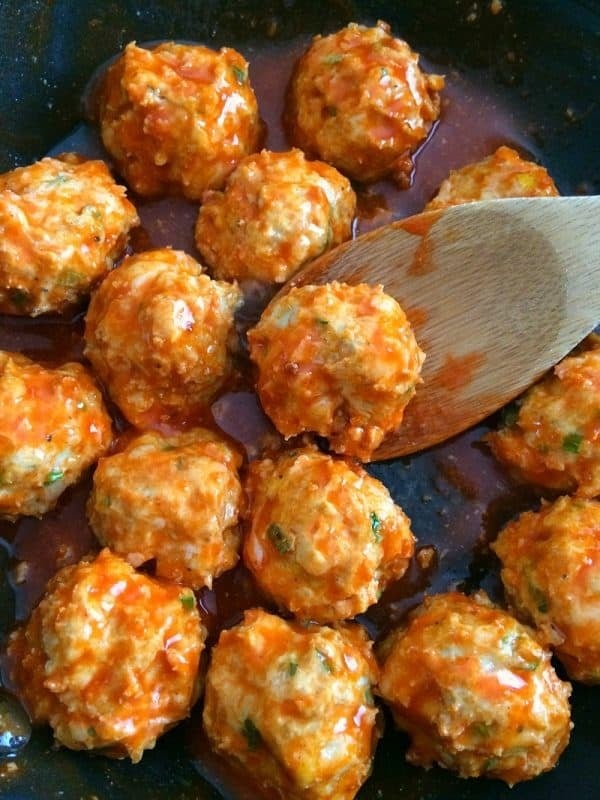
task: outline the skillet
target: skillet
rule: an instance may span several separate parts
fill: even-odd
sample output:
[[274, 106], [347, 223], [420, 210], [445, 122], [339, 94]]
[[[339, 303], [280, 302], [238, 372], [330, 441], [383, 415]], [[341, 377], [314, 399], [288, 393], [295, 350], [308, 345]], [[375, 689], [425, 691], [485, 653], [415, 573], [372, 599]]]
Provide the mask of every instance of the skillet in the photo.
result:
[[[543, 162], [563, 194], [600, 192], [599, 106], [600, 58], [600, 6], [593, 0], [576, 2], [505, 0], [494, 15], [489, 2], [392, 0], [369, 2], [294, 0], [219, 2], [215, 0], [97, 2], [56, 0], [1, 0], [0, 29], [0, 171], [38, 159], [69, 133], [81, 118], [80, 97], [93, 70], [131, 40], [186, 39], [218, 46], [231, 43], [248, 56], [269, 47], [297, 46], [298, 38], [335, 30], [351, 20], [369, 22], [384, 19], [437, 69], [484, 103], [483, 116], [505, 109], [497, 135], [510, 131], [516, 143]], [[437, 547], [436, 567], [431, 573], [414, 577], [413, 590], [439, 591], [454, 585], [469, 590], [481, 586], [499, 598], [496, 566], [485, 545], [512, 514], [535, 505], [537, 495], [510, 483], [478, 442], [487, 425], [421, 455], [369, 467], [410, 515], [419, 543]], [[38, 730], [9, 771], [0, 761], [0, 797], [10, 800], [65, 798], [177, 800], [250, 797], [245, 788], [206, 762], [191, 745], [197, 726], [193, 722], [169, 732], [138, 766], [53, 748], [49, 730]], [[359, 793], [360, 800], [398, 797], [428, 800], [535, 800], [542, 797], [552, 800], [577, 793], [583, 798], [600, 797], [597, 766], [600, 761], [600, 689], [576, 686], [572, 700], [575, 727], [571, 743], [554, 771], [510, 790], [497, 780], [462, 780], [436, 767], [428, 772], [404, 764], [405, 738], [387, 721], [387, 734], [378, 749], [373, 776]], [[10, 530], [3, 526], [0, 532], [0, 625], [4, 634], [13, 622], [16, 594], [7, 576], [13, 539]], [[401, 596], [387, 605], [385, 614], [401, 616], [408, 604]], [[383, 628], [390, 621], [374, 617], [372, 623]], [[475, 478], [483, 470], [489, 477], [485, 484]]]

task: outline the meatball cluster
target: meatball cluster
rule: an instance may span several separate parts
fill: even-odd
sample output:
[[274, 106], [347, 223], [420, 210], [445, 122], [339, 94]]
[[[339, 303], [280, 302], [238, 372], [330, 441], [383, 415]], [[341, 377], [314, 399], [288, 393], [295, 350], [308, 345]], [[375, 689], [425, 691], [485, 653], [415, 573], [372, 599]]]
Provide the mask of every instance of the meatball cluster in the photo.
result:
[[86, 318], [85, 353], [125, 417], [140, 429], [177, 418], [185, 420], [196, 417], [209, 405], [232, 371], [232, 355], [237, 339], [234, 327], [234, 313], [241, 302], [241, 293], [235, 285], [212, 280], [202, 273], [202, 266], [184, 252], [162, 249], [140, 253], [129, 258], [106, 278], [92, 298]]
[[561, 497], [555, 503], [543, 505], [539, 512], [526, 512], [505, 527], [492, 547], [502, 562], [501, 577], [509, 600], [519, 616], [536, 627], [542, 636], [555, 650], [572, 679], [595, 684], [600, 683], [600, 501]]
[[108, 755], [119, 757], [127, 755], [136, 763], [167, 728], [188, 715], [197, 694], [197, 672], [205, 635], [191, 590], [163, 583], [136, 572], [121, 558], [104, 549], [96, 559], [62, 568], [50, 582], [46, 594], [26, 625], [16, 630], [10, 637], [8, 655], [14, 665], [12, 676], [35, 723], [50, 723], [57, 741], [73, 749], [101, 749]]
[[308, 153], [332, 164], [353, 179], [367, 182], [390, 176], [405, 188], [408, 184], [413, 167], [412, 154], [427, 136], [440, 113], [439, 93], [445, 84], [442, 76], [424, 73], [419, 66], [418, 57], [405, 42], [392, 36], [388, 25], [381, 22], [371, 29], [354, 23], [327, 37], [317, 36], [296, 66], [288, 88], [285, 113], [285, 122], [291, 141]]
[[207, 675], [203, 720], [208, 737], [217, 751], [234, 763], [242, 765], [261, 790], [276, 791], [276, 796], [300, 800], [336, 799], [351, 800], [369, 774], [378, 732], [372, 688], [377, 678], [377, 669], [367, 638], [359, 626], [349, 624], [336, 629], [285, 621], [260, 609], [246, 611], [242, 624], [222, 632], [213, 652]]
[[571, 726], [569, 705], [570, 685], [558, 678], [550, 662], [550, 653], [541, 646], [531, 631], [508, 614], [492, 606], [484, 595], [473, 599], [454, 592], [430, 597], [410, 615], [406, 625], [390, 635], [382, 647], [383, 666], [378, 691], [391, 708], [396, 723], [412, 737], [407, 757], [411, 763], [428, 767], [435, 763], [458, 772], [462, 777], [486, 776], [499, 778], [510, 785], [532, 778], [553, 767], [569, 740]]
[[124, 251], [130, 229], [140, 223], [135, 208], [126, 198], [124, 188], [116, 184], [103, 161], [85, 161], [72, 153], [59, 158], [45, 158], [33, 164], [0, 174], [0, 313], [36, 316], [50, 312], [62, 312], [84, 297], [108, 272]]
[[249, 81], [247, 61], [232, 48], [223, 48], [217, 52], [200, 45], [164, 43], [152, 49], [139, 48], [132, 41], [108, 70], [100, 94], [99, 117], [102, 140], [129, 186], [139, 195], [181, 194], [190, 199], [200, 199], [205, 190], [222, 186], [229, 173], [242, 158], [258, 149], [263, 135], [263, 125], [259, 117], [256, 98]]
[[44, 367], [19, 354], [0, 350], [0, 477], [0, 516], [12, 519], [22, 515], [40, 516], [52, 508], [66, 488], [77, 481], [83, 472], [108, 450], [112, 440], [112, 424], [98, 388], [88, 371], [79, 363], [69, 363], [57, 368]]
[[169, 437], [153, 431], [136, 436], [122, 452], [101, 459], [94, 475], [92, 492], [88, 504], [88, 519], [100, 541], [137, 567], [154, 558], [156, 575], [196, 588], [212, 585], [212, 579], [237, 563], [240, 540], [238, 521], [241, 499], [241, 487], [237, 472], [242, 462], [239, 454], [222, 438], [208, 430], [196, 429]]
[[296, 452], [285, 453], [276, 458], [252, 462], [246, 486], [249, 499], [249, 521], [244, 547], [244, 560], [263, 589], [282, 606], [298, 617], [324, 622], [353, 617], [375, 603], [388, 584], [404, 574], [415, 548], [409, 521], [400, 508], [395, 505], [386, 488], [356, 464], [331, 457], [310, 447]]
[[558, 196], [558, 191], [552, 179], [544, 168], [520, 157], [516, 150], [502, 145], [490, 156], [478, 162], [466, 165], [460, 169], [451, 171], [449, 177], [443, 181], [436, 195], [426, 206], [424, 210], [433, 210], [473, 201], [497, 199], [513, 197], [533, 197]]
[[505, 426], [485, 437], [494, 455], [518, 477], [537, 486], [573, 493], [581, 497], [594, 498], [600, 493], [600, 446], [599, 423], [600, 371], [600, 336], [591, 335], [578, 351], [564, 359], [541, 381], [526, 392], [512, 412], [505, 415]]
[[400, 424], [405, 408], [415, 391], [424, 355], [418, 346], [407, 318], [399, 304], [380, 288], [362, 284], [354, 286], [334, 282], [321, 286], [305, 285], [275, 298], [266, 309], [259, 322], [248, 334], [251, 358], [258, 366], [257, 390], [263, 407], [279, 431], [287, 438], [306, 431], [312, 431], [327, 438], [334, 451], [368, 460], [387, 434]]
[[224, 192], [210, 192], [204, 196], [195, 231], [196, 244], [204, 260], [216, 277], [223, 279], [252, 279], [278, 283], [286, 281], [304, 264], [350, 237], [352, 223], [356, 207], [356, 198], [349, 181], [329, 165], [318, 161], [307, 161], [299, 149], [281, 153], [264, 151], [243, 160], [229, 177]]

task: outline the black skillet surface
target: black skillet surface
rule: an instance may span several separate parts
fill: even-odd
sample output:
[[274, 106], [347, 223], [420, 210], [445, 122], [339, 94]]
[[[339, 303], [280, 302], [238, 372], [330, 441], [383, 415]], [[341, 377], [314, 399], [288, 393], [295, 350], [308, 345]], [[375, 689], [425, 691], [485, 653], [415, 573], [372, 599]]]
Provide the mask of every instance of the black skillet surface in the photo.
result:
[[[600, 6], [596, 0], [577, 2], [503, 0], [499, 14], [492, 14], [490, 1], [439, 0], [435, 3], [274, 0], [270, 2], [218, 2], [214, 0], [91, 2], [67, 0], [0, 0], [0, 171], [37, 159], [62, 139], [80, 119], [80, 95], [93, 70], [130, 40], [181, 39], [259, 49], [272, 42], [284, 44], [301, 34], [333, 31], [351, 20], [370, 21], [383, 18], [436, 68], [487, 90], [515, 110], [519, 130], [515, 138], [543, 161], [563, 193], [600, 193]], [[484, 546], [511, 514], [536, 504], [536, 495], [513, 486], [477, 442], [485, 427], [426, 454], [372, 467], [411, 517], [420, 545], [434, 544], [438, 552], [431, 569], [413, 576], [412, 591], [439, 591], [454, 585], [469, 590], [481, 585], [498, 598], [496, 569]], [[17, 759], [0, 761], [0, 797], [9, 800], [81, 799], [207, 800], [224, 796], [242, 800], [246, 790], [193, 761], [189, 725], [168, 733], [138, 766], [53, 748], [49, 731], [39, 730]], [[576, 794], [584, 800], [600, 797], [600, 724], [600, 690], [576, 686], [573, 697], [574, 735], [556, 770], [511, 790], [495, 780], [461, 780], [439, 768], [426, 772], [404, 763], [405, 739], [390, 727], [379, 747], [373, 776], [358, 795], [361, 800], [396, 798], [431, 800], [555, 800]], [[5, 574], [7, 555], [0, 539], [0, 635], [12, 620], [14, 600]], [[384, 629], [412, 603], [399, 597], [387, 604], [384, 620], [374, 612], [369, 623]], [[199, 775], [211, 775], [217, 791]]]

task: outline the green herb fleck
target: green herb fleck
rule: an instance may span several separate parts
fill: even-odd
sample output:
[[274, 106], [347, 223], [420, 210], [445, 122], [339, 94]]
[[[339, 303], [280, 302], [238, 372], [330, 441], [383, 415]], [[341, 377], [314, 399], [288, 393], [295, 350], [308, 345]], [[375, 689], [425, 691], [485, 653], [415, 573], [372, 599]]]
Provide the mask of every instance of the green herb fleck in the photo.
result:
[[491, 757], [484, 762], [483, 768], [483, 772], [488, 772], [494, 769], [498, 764], [499, 759], [495, 757]]
[[567, 452], [574, 453], [578, 453], [583, 440], [583, 436], [578, 433], [574, 432], [565, 436], [562, 443], [562, 449]]
[[262, 737], [260, 732], [250, 718], [247, 717], [244, 721], [241, 731], [246, 739], [250, 750], [256, 750], [262, 743]]
[[528, 586], [528, 591], [537, 608], [540, 613], [547, 613], [549, 609], [549, 604], [548, 599], [542, 590], [532, 582], [529, 579]]
[[381, 78], [387, 77], [389, 74], [387, 68], [381, 66], [380, 73]]
[[71, 176], [65, 173], [59, 173], [58, 175], [52, 178], [43, 181], [43, 184], [50, 186], [56, 186], [61, 185], [71, 180]]
[[278, 552], [282, 554], [288, 553], [293, 549], [291, 540], [278, 524], [273, 523], [268, 526], [267, 535], [273, 545]]
[[94, 220], [98, 221], [102, 220], [102, 214], [99, 209], [92, 205], [87, 205], [82, 208], [82, 213], [89, 213]]
[[537, 661], [525, 662], [517, 667], [518, 669], [526, 671], [535, 671], [539, 665], [540, 661], [536, 660]]
[[519, 406], [515, 403], [511, 403], [502, 409], [501, 416], [501, 426], [509, 428], [515, 425], [518, 419], [519, 413]]
[[323, 318], [316, 318], [316, 322], [320, 325], [325, 326], [329, 325], [329, 321]]
[[364, 693], [364, 698], [367, 705], [370, 706], [374, 705], [375, 699], [374, 701], [374, 696], [372, 691], [371, 688], [367, 688]]
[[9, 299], [12, 304], [22, 311], [28, 303], [30, 298], [29, 293], [21, 289], [15, 288], [9, 291]]
[[332, 117], [336, 117], [337, 115], [337, 108], [333, 106], [325, 106], [324, 110], [327, 116]]
[[247, 72], [242, 68], [238, 66], [233, 66], [232, 71], [238, 84], [243, 86], [246, 82], [247, 78]]
[[317, 658], [320, 662], [324, 670], [329, 673], [333, 673], [333, 667], [326, 653], [316, 648], [315, 653]]
[[382, 540], [381, 527], [381, 521], [375, 512], [371, 512], [370, 517], [371, 528], [374, 538], [376, 542], [380, 542]]
[[87, 732], [88, 737], [93, 738], [95, 738], [97, 735], [95, 728], [93, 726], [89, 726], [91, 727], [88, 727]]
[[57, 282], [59, 286], [66, 287], [71, 287], [76, 286], [83, 281], [83, 275], [75, 270], [67, 269], [61, 273]]
[[289, 676], [292, 677], [297, 673], [298, 667], [298, 663], [294, 661], [290, 661], [287, 668]]
[[64, 471], [56, 469], [48, 473], [44, 482], [44, 485], [47, 486], [51, 485], [60, 480], [64, 477]]
[[334, 53], [327, 55], [324, 59], [324, 63], [330, 65], [334, 65], [342, 61], [344, 57], [342, 53]]
[[482, 738], [488, 738], [491, 733], [491, 726], [483, 722], [475, 722], [470, 725], [470, 729], [477, 735]]
[[193, 594], [187, 593], [188, 594], [183, 594], [179, 597], [182, 607], [187, 611], [194, 609], [196, 604], [195, 602], [195, 598]]

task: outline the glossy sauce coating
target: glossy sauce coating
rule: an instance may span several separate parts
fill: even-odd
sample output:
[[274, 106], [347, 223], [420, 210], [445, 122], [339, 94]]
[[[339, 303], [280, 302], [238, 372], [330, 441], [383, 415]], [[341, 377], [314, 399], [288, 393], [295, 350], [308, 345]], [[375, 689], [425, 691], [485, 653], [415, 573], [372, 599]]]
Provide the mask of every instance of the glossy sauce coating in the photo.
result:
[[558, 678], [550, 662], [550, 655], [535, 638], [532, 631], [519, 623], [508, 613], [492, 606], [484, 595], [466, 596], [456, 592], [431, 596], [409, 615], [407, 622], [382, 643], [380, 652], [383, 663], [378, 691], [389, 704], [397, 724], [412, 737], [407, 759], [412, 763], [427, 767], [435, 762], [466, 777], [485, 775], [502, 779], [510, 785], [529, 779], [553, 767], [568, 742], [571, 728], [569, 702], [571, 686]]
[[571, 678], [592, 684], [600, 684], [600, 501], [563, 496], [553, 503], [543, 505], [539, 512], [525, 512], [506, 526], [491, 547], [502, 561], [501, 576], [509, 602], [520, 618], [536, 627], [542, 639], [554, 648]]
[[359, 625], [346, 624], [334, 629], [320, 625], [288, 622], [261, 609], [250, 609], [238, 626], [223, 632], [214, 648], [207, 676], [203, 717], [207, 733], [214, 747], [230, 761], [242, 764], [247, 771], [248, 780], [269, 796], [299, 800], [351, 800], [370, 772], [371, 761], [378, 736], [376, 725], [377, 714], [372, 689], [377, 679], [377, 666], [371, 652], [371, 644]]

